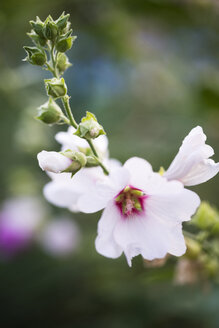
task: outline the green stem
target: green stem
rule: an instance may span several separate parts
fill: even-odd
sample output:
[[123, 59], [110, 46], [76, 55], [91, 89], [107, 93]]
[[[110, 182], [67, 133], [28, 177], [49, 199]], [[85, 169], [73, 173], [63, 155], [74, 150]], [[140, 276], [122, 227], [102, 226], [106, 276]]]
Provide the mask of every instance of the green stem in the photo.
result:
[[55, 72], [53, 68], [48, 64], [48, 62], [45, 64], [48, 70], [55, 76]]
[[109, 172], [102, 162], [98, 159], [99, 158], [95, 156], [95, 158], [101, 168], [102, 168], [105, 175], [109, 175]]
[[106, 175], [109, 175], [109, 172], [102, 162], [99, 159], [99, 157], [97, 152], [95, 148], [91, 139], [87, 139], [87, 141], [91, 149], [92, 150], [96, 160], [103, 170]]
[[54, 72], [53, 73], [56, 78], [58, 78], [59, 77], [56, 70], [56, 61], [54, 55], [54, 43], [51, 48], [50, 55], [51, 53], [51, 58], [53, 66], [53, 70]]
[[[98, 158], [99, 157], [94, 145], [93, 144], [92, 140], [91, 139], [87, 139], [87, 141], [92, 151], [96, 158]], [[99, 160], [98, 161], [99, 163]]]
[[[75, 120], [70, 107], [69, 100], [69, 96], [67, 95], [63, 97], [61, 97], [62, 102], [66, 112], [69, 119], [69, 123], [76, 129], [78, 128], [78, 125], [76, 121]], [[95, 158], [99, 165], [103, 170], [104, 174], [109, 175], [109, 172], [102, 162], [99, 159], [99, 157], [94, 145], [93, 144], [92, 140], [87, 140], [88, 143], [93, 153]], [[58, 78], [59, 77], [56, 70], [56, 60], [54, 56], [54, 45], [52, 45], [50, 49], [51, 60], [52, 62], [53, 67], [51, 67], [47, 62], [46, 65], [47, 67], [51, 72], [54, 76], [54, 77]]]
[[69, 102], [69, 96], [65, 96], [61, 98], [62, 100], [63, 105], [65, 109], [71, 125], [75, 128], [77, 129], [78, 125], [75, 120], [72, 113]]

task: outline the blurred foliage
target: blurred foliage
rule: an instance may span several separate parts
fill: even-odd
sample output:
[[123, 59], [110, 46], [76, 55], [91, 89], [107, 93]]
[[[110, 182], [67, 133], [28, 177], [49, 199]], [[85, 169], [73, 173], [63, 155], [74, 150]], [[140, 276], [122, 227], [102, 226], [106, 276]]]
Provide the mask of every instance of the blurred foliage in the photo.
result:
[[[37, 15], [44, 19], [50, 14], [56, 18], [64, 11], [71, 14], [72, 30], [78, 37], [73, 48], [68, 54], [73, 65], [66, 74], [72, 107], [78, 121], [87, 109], [95, 113], [109, 135], [111, 156], [124, 161], [132, 155], [142, 156], [151, 162], [156, 171], [162, 165], [167, 168], [185, 135], [196, 125], [201, 125], [208, 137], [208, 142], [219, 155], [219, 59], [218, 55], [219, 5], [217, 0], [113, 0], [109, 1], [93, 0], [32, 0], [0, 0], [0, 35], [1, 39], [0, 60], [1, 151], [0, 172], [1, 187], [0, 199], [4, 200], [9, 196], [23, 193], [40, 195], [43, 185], [49, 180], [38, 168], [35, 154], [42, 149], [60, 149], [53, 137], [58, 128], [49, 128], [31, 118], [37, 114], [36, 109], [47, 100], [42, 80], [50, 75], [21, 61], [26, 56], [22, 47], [30, 41], [26, 34], [30, 27], [28, 22]], [[128, 269], [124, 256], [117, 260], [106, 259], [95, 253], [94, 242], [98, 215], [74, 215], [81, 227], [83, 239], [80, 249], [74, 257], [66, 259], [53, 259], [43, 254], [37, 249], [31, 249], [10, 262], [0, 263], [0, 285], [1, 327], [7, 327], [88, 327], [120, 327], [219, 327], [218, 305], [219, 295], [218, 286], [211, 284], [188, 287], [177, 287], [172, 285], [175, 259], [168, 259], [167, 264], [160, 268], [144, 268], [140, 257], [134, 260], [132, 269]], [[193, 188], [201, 197], [218, 206], [218, 177], [207, 183]], [[54, 214], [64, 211], [53, 208]]]

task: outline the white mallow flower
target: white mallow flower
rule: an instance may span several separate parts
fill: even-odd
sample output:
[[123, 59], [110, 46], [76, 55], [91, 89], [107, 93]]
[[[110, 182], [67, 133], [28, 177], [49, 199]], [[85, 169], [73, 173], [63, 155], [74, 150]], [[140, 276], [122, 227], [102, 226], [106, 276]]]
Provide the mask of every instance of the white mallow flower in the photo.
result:
[[[56, 141], [60, 143], [61, 145], [61, 150], [63, 151], [69, 149], [79, 151], [83, 149], [89, 148], [89, 146], [86, 140], [77, 136], [73, 134], [77, 130], [72, 126], [68, 128], [67, 132], [58, 132], [55, 137]], [[103, 158], [108, 156], [108, 138], [104, 135], [100, 135], [100, 136], [93, 140], [93, 143], [98, 152]]]
[[[93, 167], [91, 168], [83, 168], [72, 178], [70, 173], [64, 173], [60, 174], [48, 173], [52, 181], [45, 185], [44, 190], [44, 195], [47, 200], [51, 203], [57, 206], [67, 208], [73, 212], [78, 212], [77, 202], [79, 197], [85, 192], [92, 189], [96, 182], [106, 179], [106, 177], [100, 167]], [[61, 150], [64, 151], [70, 149], [74, 151], [80, 151], [89, 148], [87, 141], [73, 134], [77, 130], [70, 126], [66, 132], [60, 132], [56, 134], [56, 140], [62, 145]], [[108, 138], [104, 135], [102, 135], [97, 138], [93, 140], [94, 145], [98, 152], [101, 156], [104, 164], [109, 170], [113, 170], [121, 166], [120, 162], [114, 159], [108, 159]]]
[[219, 163], [215, 163], [212, 159], [208, 159], [214, 154], [213, 148], [205, 144], [206, 139], [207, 139], [201, 127], [197, 126], [198, 127], [193, 128], [190, 132], [185, 138], [176, 156], [166, 172], [165, 171], [164, 176], [169, 180], [178, 180], [182, 182], [185, 186], [191, 186], [199, 184], [207, 181], [216, 175], [219, 171]]
[[182, 221], [188, 221], [195, 212], [200, 203], [200, 200], [197, 194], [189, 190], [185, 189], [181, 183], [177, 181], [169, 181], [158, 173], [154, 173], [150, 164], [141, 158], [133, 157], [126, 162], [123, 167], [116, 170], [102, 183], [97, 183], [96, 187], [81, 196], [78, 201], [78, 207], [81, 212], [90, 213], [105, 209], [98, 224], [98, 235], [96, 239], [96, 248], [99, 253], [107, 257], [114, 258], [119, 257], [123, 251], [130, 266], [133, 257], [141, 254], [144, 259], [151, 260], [158, 258], [162, 258], [168, 253], [176, 256], [180, 256], [185, 253], [186, 247], [182, 231]]
[[[64, 173], [60, 174], [48, 173], [52, 180], [45, 185], [43, 192], [46, 199], [51, 203], [56, 206], [66, 208], [73, 212], [78, 212], [77, 202], [80, 196], [87, 191], [92, 190], [95, 185], [97, 181], [102, 181], [107, 179], [100, 167], [95, 167], [91, 168], [83, 168], [71, 178], [71, 173]], [[111, 159], [105, 162], [105, 164], [109, 170], [113, 170], [121, 166], [121, 162]]]
[[55, 173], [60, 173], [65, 170], [72, 164], [72, 160], [61, 154], [57, 152], [53, 151], [46, 151], [44, 150], [39, 153], [38, 153], [37, 157], [39, 164], [42, 170]]
[[73, 252], [78, 246], [80, 239], [80, 233], [76, 223], [71, 220], [67, 218], [63, 217], [64, 218], [58, 218], [53, 220], [45, 225], [43, 229], [40, 233], [38, 237], [39, 242], [46, 252], [52, 255], [57, 256], [64, 256], [69, 254]]

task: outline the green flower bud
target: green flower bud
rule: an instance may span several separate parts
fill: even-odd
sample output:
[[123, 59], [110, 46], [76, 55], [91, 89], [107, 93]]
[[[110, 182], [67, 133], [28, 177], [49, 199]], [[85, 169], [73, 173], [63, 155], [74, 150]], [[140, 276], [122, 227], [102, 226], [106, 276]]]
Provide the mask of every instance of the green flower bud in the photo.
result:
[[56, 46], [57, 51], [64, 53], [65, 52], [71, 48], [74, 41], [77, 37], [75, 36], [70, 36], [66, 38], [65, 37], [61, 38], [60, 39], [57, 43]]
[[64, 11], [61, 16], [55, 21], [56, 25], [57, 26], [59, 31], [62, 32], [64, 28], [65, 29], [66, 28], [68, 21], [68, 20], [70, 16], [69, 14], [65, 15]]
[[206, 257], [203, 264], [204, 264], [204, 268], [209, 276], [212, 277], [214, 277], [218, 275], [219, 268], [219, 264], [217, 258], [213, 257], [207, 256]]
[[71, 66], [73, 65], [69, 62], [69, 61], [67, 56], [63, 53], [58, 53], [57, 60], [57, 64], [56, 66], [58, 70], [61, 75], [65, 72], [65, 70]]
[[63, 78], [60, 79], [56, 78], [51, 78], [53, 79], [49, 79], [45, 80], [45, 84], [47, 92], [48, 95], [53, 97], [54, 99], [62, 97], [66, 95], [67, 91], [67, 87]]
[[99, 165], [99, 164], [96, 159], [92, 156], [88, 156], [86, 157], [87, 159], [86, 167], [95, 167]]
[[36, 20], [37, 21], [30, 21], [30, 23], [33, 29], [36, 33], [37, 34], [41, 37], [44, 38], [44, 34], [43, 30], [44, 28], [44, 24], [37, 15]]
[[36, 118], [47, 124], [54, 124], [60, 122], [60, 121], [64, 115], [61, 109], [52, 98], [48, 98], [50, 99], [44, 104], [38, 108], [38, 110], [39, 112], [37, 117]]
[[58, 29], [55, 23], [53, 22], [51, 17], [49, 16], [45, 22], [44, 33], [45, 37], [49, 40], [54, 41], [56, 38], [58, 33]]
[[27, 33], [27, 34], [37, 46], [39, 43], [41, 46], [45, 46], [47, 42], [46, 38], [42, 37], [37, 34], [35, 34], [37, 33], [33, 30], [32, 29], [30, 33]]
[[201, 252], [201, 247], [200, 243], [196, 241], [193, 239], [186, 237], [185, 239], [187, 248], [186, 255], [185, 255], [187, 258], [194, 259], [198, 257]]
[[202, 202], [197, 212], [193, 218], [191, 223], [204, 230], [213, 228], [213, 227], [219, 220], [219, 216], [217, 211], [206, 202]]
[[219, 221], [217, 222], [216, 222], [212, 228], [212, 229], [211, 233], [216, 236], [219, 236]]
[[90, 139], [94, 139], [101, 135], [105, 134], [105, 132], [102, 126], [98, 123], [96, 118], [95, 115], [87, 111], [86, 113], [86, 117], [83, 117], [80, 124], [79, 123], [78, 128], [74, 134], [81, 137], [81, 138]]
[[27, 61], [32, 64], [35, 65], [43, 66], [46, 62], [47, 58], [45, 52], [43, 52], [36, 47], [29, 47], [25, 46], [24, 48], [27, 54], [27, 57], [23, 60], [26, 61]]
[[63, 155], [72, 160], [72, 164], [64, 171], [67, 172], [71, 172], [72, 174], [73, 175], [78, 172], [81, 168], [85, 167], [85, 166], [87, 162], [86, 156], [83, 153], [75, 151], [70, 150], [66, 150], [66, 151], [60, 153]]

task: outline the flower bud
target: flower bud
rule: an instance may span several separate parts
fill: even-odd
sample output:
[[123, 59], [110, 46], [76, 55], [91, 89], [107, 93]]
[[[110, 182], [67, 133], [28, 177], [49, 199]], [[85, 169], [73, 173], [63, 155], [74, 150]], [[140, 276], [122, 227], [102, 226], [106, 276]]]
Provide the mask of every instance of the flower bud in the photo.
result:
[[197, 212], [193, 218], [192, 221], [193, 224], [197, 226], [201, 229], [205, 230], [207, 229], [211, 229], [219, 220], [219, 216], [217, 211], [206, 202], [202, 202]]
[[46, 62], [47, 59], [46, 56], [45, 52], [40, 51], [37, 47], [29, 47], [25, 46], [24, 48], [27, 54], [27, 57], [23, 60], [26, 61], [27, 61], [32, 64], [35, 65], [43, 66]]
[[57, 66], [56, 66], [58, 70], [61, 75], [65, 72], [65, 70], [71, 66], [73, 65], [69, 62], [69, 61], [67, 56], [63, 53], [58, 53], [57, 60]]
[[61, 109], [52, 98], [48, 98], [50, 99], [44, 104], [38, 108], [39, 112], [37, 118], [38, 119], [47, 124], [52, 124], [60, 122], [61, 118], [63, 117], [63, 113]]
[[53, 79], [49, 79], [45, 80], [45, 84], [48, 95], [51, 96], [56, 99], [57, 98], [59, 98], [65, 96], [67, 92], [67, 87], [63, 78], [60, 79], [56, 78], [51, 78]]
[[58, 29], [56, 25], [53, 21], [51, 17], [49, 16], [45, 22], [44, 33], [45, 37], [49, 40], [54, 41], [56, 38], [58, 33]]
[[74, 134], [81, 137], [81, 138], [90, 139], [94, 139], [103, 134], [105, 134], [105, 132], [102, 126], [98, 123], [96, 118], [95, 115], [87, 111], [86, 113], [86, 117], [83, 117], [80, 124], [79, 124], [78, 128]]
[[200, 243], [196, 241], [193, 239], [187, 237], [185, 238], [187, 249], [185, 256], [188, 258], [193, 259], [197, 258], [201, 252], [201, 247]]
[[52, 151], [44, 151], [44, 150], [39, 153], [38, 153], [37, 157], [39, 164], [39, 165], [43, 171], [47, 171], [55, 173], [60, 173], [66, 170], [72, 164], [72, 160], [60, 153]]
[[36, 23], [35, 21], [30, 21], [30, 23], [33, 29], [36, 33], [37, 34], [41, 37], [44, 38], [44, 34], [43, 30], [44, 28], [44, 24], [37, 15], [36, 19]]
[[75, 36], [68, 36], [70, 37], [65, 38], [67, 37], [59, 38], [61, 39], [57, 42], [56, 47], [57, 51], [64, 53], [65, 52], [71, 48], [74, 41], [77, 37]]
[[38, 35], [34, 30], [30, 30], [32, 31], [31, 32], [26, 34], [32, 39], [32, 40], [36, 45], [40, 44], [41, 46], [45, 46], [47, 42], [47, 39]]
[[214, 277], [218, 275], [219, 267], [218, 259], [216, 257], [206, 256], [203, 260], [203, 262], [204, 268], [209, 277]]
[[55, 21], [56, 25], [57, 26], [59, 31], [62, 32], [64, 28], [65, 29], [66, 28], [68, 21], [68, 20], [70, 16], [69, 14], [65, 15], [64, 11], [61, 16]]
[[84, 168], [87, 162], [86, 156], [81, 152], [74, 151], [70, 150], [67, 150], [61, 153], [62, 154], [68, 158], [72, 161], [71, 165], [64, 171], [66, 172], [70, 172], [73, 174], [74, 174], [79, 171], [83, 166]]

